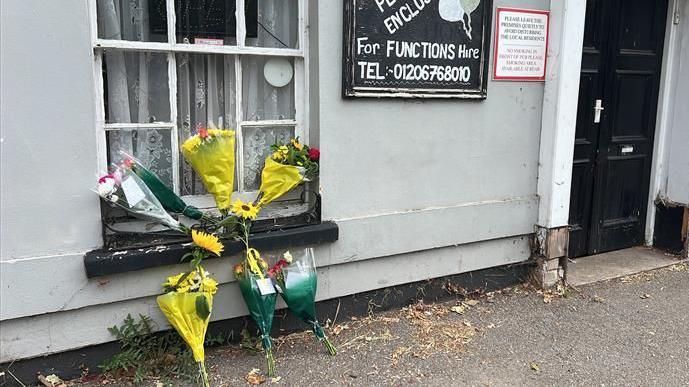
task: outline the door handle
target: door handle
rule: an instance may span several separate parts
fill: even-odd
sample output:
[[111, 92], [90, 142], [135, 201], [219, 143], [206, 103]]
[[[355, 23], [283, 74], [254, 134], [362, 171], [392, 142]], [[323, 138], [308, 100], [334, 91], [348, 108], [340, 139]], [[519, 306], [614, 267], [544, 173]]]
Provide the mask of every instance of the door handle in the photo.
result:
[[600, 99], [596, 99], [594, 107], [594, 123], [600, 123], [601, 116], [601, 112], [605, 109], [602, 105], [602, 100]]

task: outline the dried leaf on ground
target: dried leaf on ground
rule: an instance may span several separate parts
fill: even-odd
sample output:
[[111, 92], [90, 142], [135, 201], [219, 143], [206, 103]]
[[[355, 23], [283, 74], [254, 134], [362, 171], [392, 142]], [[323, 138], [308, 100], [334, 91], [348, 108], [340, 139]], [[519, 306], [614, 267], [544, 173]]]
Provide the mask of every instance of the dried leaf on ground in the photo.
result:
[[459, 305], [451, 307], [451, 311], [456, 312], [454, 313], [462, 314], [464, 313], [466, 308], [462, 305]]
[[669, 267], [668, 271], [673, 271], [684, 272], [689, 271], [689, 264], [685, 263], [680, 263]]
[[471, 300], [467, 300], [463, 303], [469, 306], [475, 306], [479, 304], [479, 301], [474, 299], [469, 299]]
[[343, 332], [341, 331], [347, 330], [349, 329], [349, 325], [341, 324], [334, 326], [331, 333], [336, 336]]
[[38, 378], [38, 379], [44, 386], [51, 387], [61, 387], [66, 386], [66, 385], [63, 380], [58, 377], [57, 375], [53, 374], [46, 376], [40, 375], [39, 373]]
[[416, 342], [411, 349], [411, 355], [415, 357], [425, 358], [437, 352], [441, 352], [449, 354], [457, 354], [463, 347], [476, 333], [476, 328], [467, 326], [463, 324], [458, 324], [454, 321], [444, 321], [443, 317], [447, 315], [449, 311], [446, 306], [440, 305], [427, 305], [422, 302], [419, 302], [404, 309], [408, 321], [416, 328], [415, 337]]
[[530, 364], [530, 368], [537, 373], [540, 371], [540, 366], [535, 362], [531, 362]]
[[621, 282], [626, 283], [630, 283], [647, 282], [651, 281], [654, 277], [656, 273], [654, 272], [644, 272], [640, 273], [627, 276], [621, 278]]
[[411, 346], [409, 347], [401, 346], [397, 348], [393, 352], [391, 356], [392, 366], [397, 366], [398, 363], [401, 357], [405, 355], [410, 353], [412, 348]]
[[253, 368], [245, 377], [245, 379], [249, 385], [258, 385], [264, 383], [266, 380], [266, 376], [262, 375], [259, 369]]

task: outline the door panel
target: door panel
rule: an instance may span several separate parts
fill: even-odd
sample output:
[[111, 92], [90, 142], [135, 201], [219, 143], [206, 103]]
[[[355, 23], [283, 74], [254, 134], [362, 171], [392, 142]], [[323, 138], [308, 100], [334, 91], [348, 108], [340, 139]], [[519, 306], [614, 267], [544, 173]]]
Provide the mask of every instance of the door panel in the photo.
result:
[[647, 104], [652, 101], [653, 83], [652, 74], [642, 73], [623, 73], [617, 72], [613, 91], [616, 96], [616, 101], [612, 113], [611, 140], [614, 144], [630, 140], [645, 140], [649, 138], [649, 131], [652, 127], [649, 122], [649, 117], [652, 115], [651, 110], [656, 110]]
[[570, 256], [584, 255], [588, 248], [588, 239], [594, 181], [593, 173], [597, 153], [599, 130], [599, 124], [594, 122], [594, 100], [602, 98], [602, 80], [600, 74], [601, 57], [606, 44], [604, 30], [603, 10], [604, 0], [589, 0], [587, 3], [580, 85], [578, 100], [576, 129], [569, 219], [570, 229], [570, 239], [569, 252]]
[[617, 17], [619, 19], [618, 36], [618, 48], [622, 50], [648, 50], [653, 51], [657, 49], [657, 43], [659, 39], [659, 35], [664, 35], [664, 31], [665, 19], [656, 17], [657, 11], [663, 7], [663, 1], [647, 0], [622, 0], [620, 6], [616, 8], [618, 12]]
[[[647, 200], [660, 75], [667, 0], [654, 1], [638, 0], [601, 0], [587, 3], [587, 17], [585, 29], [575, 147], [570, 214], [570, 256], [574, 257], [633, 246], [643, 243]], [[597, 98], [602, 101], [603, 110], [598, 123], [594, 122], [594, 105]]]

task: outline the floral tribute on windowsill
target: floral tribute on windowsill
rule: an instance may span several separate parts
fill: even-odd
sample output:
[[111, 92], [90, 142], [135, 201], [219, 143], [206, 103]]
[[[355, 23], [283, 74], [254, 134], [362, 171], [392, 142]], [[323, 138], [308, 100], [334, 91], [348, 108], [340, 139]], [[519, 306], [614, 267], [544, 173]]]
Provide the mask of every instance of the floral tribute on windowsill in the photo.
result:
[[275, 200], [301, 183], [305, 181], [311, 181], [317, 177], [319, 170], [320, 151], [316, 148], [311, 148], [307, 145], [300, 143], [298, 137], [286, 144], [282, 143], [276, 143], [271, 146], [272, 155], [266, 160], [261, 176], [261, 184], [259, 190], [261, 193], [258, 200], [258, 205], [262, 206]]
[[[208, 192], [212, 194], [221, 216], [215, 216], [188, 205], [154, 173], [137, 160], [124, 152], [120, 152], [123, 162], [111, 165], [110, 172], [99, 177], [96, 191], [104, 201], [129, 213], [135, 217], [157, 223], [183, 235], [188, 235], [192, 241], [192, 251], [179, 259], [190, 263], [193, 270], [170, 277], [163, 284], [164, 294], [157, 298], [159, 307], [169, 322], [189, 346], [195, 360], [199, 365], [199, 379], [203, 386], [209, 386], [209, 378], [205, 366], [204, 340], [213, 307], [213, 298], [219, 285], [201, 265], [203, 260], [212, 256], [221, 257], [224, 247], [219, 237], [241, 241], [244, 247], [241, 262], [235, 265], [229, 265], [239, 285], [242, 297], [259, 332], [267, 363], [267, 375], [275, 375], [275, 359], [270, 335], [278, 291], [290, 310], [307, 324], [332, 356], [336, 354], [335, 348], [327, 338], [316, 317], [315, 300], [317, 281], [313, 251], [307, 248], [295, 261], [288, 252], [270, 268], [259, 252], [251, 246], [250, 236], [252, 224], [263, 207], [279, 198], [303, 182], [313, 180], [318, 176], [320, 151], [301, 143], [297, 137], [288, 143], [277, 143], [271, 146], [272, 155], [265, 161], [258, 195], [253, 201], [230, 200], [234, 184], [235, 153], [234, 132], [230, 130], [202, 129], [182, 144], [182, 154], [199, 176]], [[171, 216], [170, 213], [196, 220], [194, 225], [187, 227]]]

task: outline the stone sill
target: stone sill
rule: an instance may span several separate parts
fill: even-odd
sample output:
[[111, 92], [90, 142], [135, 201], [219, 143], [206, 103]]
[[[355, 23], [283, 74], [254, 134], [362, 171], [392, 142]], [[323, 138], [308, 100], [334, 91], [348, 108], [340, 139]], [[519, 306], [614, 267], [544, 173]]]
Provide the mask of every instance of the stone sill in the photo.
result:
[[[178, 243], [152, 247], [124, 250], [112, 250], [100, 249], [87, 252], [84, 256], [84, 264], [86, 272], [88, 278], [103, 276], [141, 270], [166, 265], [179, 264], [182, 256], [191, 251], [191, 243]], [[251, 245], [259, 250], [271, 250], [336, 242], [339, 236], [339, 230], [337, 224], [333, 222], [322, 222], [322, 223], [288, 229], [252, 234], [251, 239]], [[244, 248], [241, 242], [233, 240], [223, 241], [225, 246], [224, 255], [233, 255], [241, 252]]]

